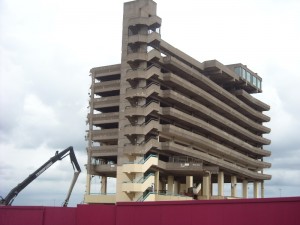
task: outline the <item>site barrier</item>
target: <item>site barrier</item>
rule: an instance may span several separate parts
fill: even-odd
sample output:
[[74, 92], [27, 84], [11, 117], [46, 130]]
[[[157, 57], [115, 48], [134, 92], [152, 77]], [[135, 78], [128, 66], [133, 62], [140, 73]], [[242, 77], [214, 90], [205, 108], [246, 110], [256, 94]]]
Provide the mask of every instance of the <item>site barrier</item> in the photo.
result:
[[100, 204], [88, 205], [79, 205], [75, 208], [58, 207], [20, 206], [0, 206], [0, 225], [169, 225], [235, 225], [258, 225], [262, 224], [275, 225], [300, 225], [300, 197], [290, 197], [288, 198], [243, 199], [225, 200], [208, 200], [153, 202], [119, 203], [115, 205], [104, 205]]
[[0, 225], [76, 225], [76, 218], [77, 208], [57, 207], [51, 207], [29, 206], [0, 206]]

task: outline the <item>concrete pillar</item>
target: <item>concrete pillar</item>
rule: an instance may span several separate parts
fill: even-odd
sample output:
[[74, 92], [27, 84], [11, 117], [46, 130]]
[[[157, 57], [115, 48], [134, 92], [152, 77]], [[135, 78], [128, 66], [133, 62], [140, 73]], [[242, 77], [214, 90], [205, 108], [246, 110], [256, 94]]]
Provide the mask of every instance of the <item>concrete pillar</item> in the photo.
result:
[[224, 196], [224, 173], [223, 171], [219, 171], [218, 176], [218, 196]]
[[103, 176], [101, 178], [101, 194], [107, 194], [107, 177]]
[[264, 181], [262, 181], [261, 184], [261, 198], [264, 198]]
[[243, 198], [248, 198], [248, 181], [247, 180], [243, 180], [243, 184], [242, 182], [243, 186]]
[[193, 176], [186, 176], [186, 193], [188, 193], [188, 188], [193, 187]]
[[207, 198], [205, 199], [210, 199], [210, 195], [211, 195], [210, 191], [211, 187], [210, 185], [211, 183], [210, 174], [203, 176], [203, 197]]
[[210, 195], [213, 196], [213, 184], [212, 180], [213, 180], [211, 176], [210, 182], [211, 180], [210, 185]]
[[174, 176], [168, 176], [168, 188], [167, 193], [169, 194], [173, 194], [174, 192]]
[[237, 177], [235, 176], [231, 176], [231, 197], [236, 197], [237, 196], [236, 193], [237, 179]]
[[174, 180], [174, 192], [172, 193], [177, 194], [179, 193], [179, 185], [178, 181]]
[[154, 192], [158, 193], [160, 189], [159, 187], [160, 183], [159, 178], [159, 171], [156, 171], [155, 174], [155, 179], [154, 188]]
[[89, 195], [90, 195], [91, 185], [91, 178], [92, 178], [90, 174], [87, 174], [86, 185], [86, 194]]
[[259, 182], [258, 181], [254, 181], [253, 184], [253, 196], [254, 198], [258, 198], [258, 186]]

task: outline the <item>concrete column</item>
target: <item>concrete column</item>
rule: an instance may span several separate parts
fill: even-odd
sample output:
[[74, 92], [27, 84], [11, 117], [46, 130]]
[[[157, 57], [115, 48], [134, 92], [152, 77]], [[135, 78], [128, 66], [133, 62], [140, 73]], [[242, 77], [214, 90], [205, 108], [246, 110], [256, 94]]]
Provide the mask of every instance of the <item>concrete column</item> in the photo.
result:
[[224, 196], [224, 173], [223, 171], [219, 171], [218, 176], [218, 196]]
[[169, 194], [173, 194], [174, 192], [174, 176], [168, 176], [168, 188], [167, 193]]
[[235, 176], [231, 176], [231, 197], [236, 197], [236, 191], [237, 181], [237, 177]]
[[157, 192], [158, 193], [160, 189], [159, 187], [160, 183], [159, 178], [159, 171], [156, 171], [155, 174], [155, 181], [154, 188], [154, 192]]
[[188, 193], [188, 188], [193, 187], [193, 176], [186, 176], [186, 193]]
[[174, 192], [172, 193], [177, 194], [179, 193], [179, 185], [178, 181], [174, 180]]
[[210, 184], [210, 195], [213, 196], [213, 184], [212, 180], [213, 180], [211, 176], [210, 181], [211, 181]]
[[107, 177], [103, 176], [101, 178], [101, 194], [107, 194]]
[[203, 197], [207, 198], [205, 199], [210, 199], [210, 195], [211, 195], [210, 191], [211, 187], [210, 185], [211, 183], [210, 174], [208, 175], [203, 176]]
[[261, 184], [261, 198], [264, 198], [264, 181], [262, 181]]
[[253, 196], [254, 198], [258, 198], [258, 186], [259, 182], [258, 181], [254, 181], [253, 184]]
[[248, 181], [247, 180], [243, 180], [243, 184], [242, 182], [243, 186], [243, 198], [248, 198]]
[[86, 183], [86, 194], [89, 195], [90, 195], [91, 185], [91, 178], [92, 178], [90, 174], [87, 174]]

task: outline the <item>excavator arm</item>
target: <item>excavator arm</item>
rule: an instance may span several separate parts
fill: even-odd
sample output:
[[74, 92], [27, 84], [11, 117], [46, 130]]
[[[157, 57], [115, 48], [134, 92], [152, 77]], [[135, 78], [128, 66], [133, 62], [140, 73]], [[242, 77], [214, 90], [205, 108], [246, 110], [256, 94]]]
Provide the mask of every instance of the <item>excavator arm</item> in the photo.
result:
[[81, 170], [77, 160], [72, 146], [71, 146], [66, 149], [60, 152], [57, 151], [53, 157], [52, 157], [39, 168], [34, 172], [28, 176], [25, 180], [20, 183], [15, 187], [11, 190], [5, 198], [1, 198], [0, 203], [0, 205], [11, 205], [19, 193], [28, 185], [39, 176], [56, 162], [56, 161], [61, 160], [67, 156], [68, 154], [70, 157], [71, 163], [73, 167], [74, 171], [74, 173], [72, 181], [66, 198], [63, 204], [63, 206], [67, 206], [72, 191]]

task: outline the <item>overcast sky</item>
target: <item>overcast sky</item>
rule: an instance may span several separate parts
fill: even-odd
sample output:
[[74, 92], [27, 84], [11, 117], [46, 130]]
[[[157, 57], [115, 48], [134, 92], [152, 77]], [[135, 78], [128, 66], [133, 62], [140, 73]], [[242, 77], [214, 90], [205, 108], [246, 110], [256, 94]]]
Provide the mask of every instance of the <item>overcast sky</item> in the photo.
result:
[[[0, 195], [5, 197], [10, 190], [55, 154], [57, 150], [61, 151], [72, 144], [83, 171], [70, 199], [71, 206], [81, 202], [85, 191], [86, 170], [84, 166], [86, 162], [85, 141], [86, 120], [90, 82], [89, 72], [90, 68], [104, 65], [120, 63], [123, 1], [119, 0], [110, 1], [92, 0], [79, 1], [75, 0], [0, 0], [0, 167]], [[243, 63], [263, 78], [263, 93], [255, 95], [271, 106], [271, 110], [265, 113], [271, 117], [271, 122], [265, 125], [273, 130], [267, 137], [272, 140], [272, 144], [265, 147], [272, 152], [272, 156], [264, 160], [272, 163], [272, 168], [264, 171], [274, 177], [265, 184], [265, 197], [288, 196], [300, 196], [300, 140], [299, 136], [300, 122], [300, 87], [299, 63], [300, 59], [300, 0], [193, 0], [175, 1], [157, 0], [158, 14], [162, 19], [161, 38], [200, 61], [215, 59], [224, 64]], [[61, 205], [64, 199], [73, 175], [73, 170], [69, 160], [65, 159], [56, 163], [18, 195], [13, 205]], [[113, 191], [113, 181], [110, 181], [109, 190]]]

